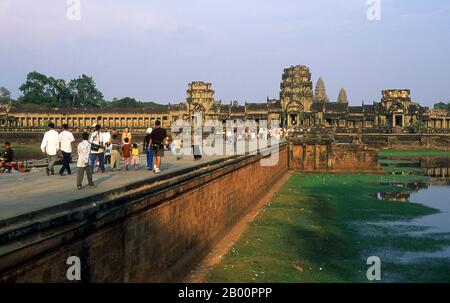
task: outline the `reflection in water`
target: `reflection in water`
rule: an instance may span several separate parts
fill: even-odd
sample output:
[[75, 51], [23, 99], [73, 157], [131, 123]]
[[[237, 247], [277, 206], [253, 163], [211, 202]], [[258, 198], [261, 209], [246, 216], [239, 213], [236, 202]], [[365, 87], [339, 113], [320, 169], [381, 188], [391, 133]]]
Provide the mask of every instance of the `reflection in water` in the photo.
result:
[[[436, 188], [446, 188], [450, 186], [450, 179], [431, 179], [421, 182], [406, 182], [408, 183], [400, 182], [394, 182], [382, 183], [385, 185], [394, 186], [402, 190], [395, 192], [383, 192], [377, 193], [377, 199], [387, 201], [412, 202], [417, 202], [411, 199], [411, 198], [416, 196], [414, 194], [428, 190], [436, 190]], [[450, 200], [449, 196], [442, 195], [440, 199], [448, 199]], [[418, 203], [422, 203], [420, 200]]]
[[425, 176], [441, 178], [449, 178], [450, 168], [450, 157], [434, 156], [426, 156], [420, 158], [420, 166]]
[[390, 201], [403, 202], [409, 202], [410, 194], [409, 192], [386, 192], [382, 193], [378, 193], [376, 197], [380, 200]]
[[440, 178], [450, 178], [450, 157], [446, 156], [429, 156], [411, 157], [397, 156], [394, 156], [383, 159], [389, 162], [382, 163], [382, 166], [386, 167], [397, 168], [413, 168], [417, 169], [425, 176]]
[[[419, 203], [432, 208], [440, 210], [440, 212], [435, 214], [422, 217], [409, 221], [399, 221], [383, 222], [382, 225], [401, 226], [409, 226], [420, 227], [416, 230], [407, 233], [412, 236], [428, 236], [431, 238], [437, 235], [444, 237], [450, 237], [450, 179], [431, 179], [425, 182], [397, 183], [393, 185], [404, 188], [406, 192], [390, 193], [378, 193], [377, 197], [381, 200], [400, 201], [415, 203]], [[450, 258], [450, 247], [442, 247], [442, 249], [434, 252], [425, 252], [401, 251], [393, 252], [391, 251], [387, 253], [389, 258], [404, 262], [409, 262], [419, 258]], [[376, 225], [379, 223], [370, 223]]]
[[390, 201], [406, 202], [410, 202], [411, 193], [419, 192], [421, 190], [427, 189], [431, 186], [436, 185], [445, 185], [449, 183], [448, 180], [431, 180], [431, 179], [425, 182], [410, 182], [406, 183], [402, 182], [392, 182], [384, 183], [384, 185], [394, 186], [400, 189], [399, 191], [391, 192], [383, 192], [377, 193], [377, 197], [379, 200]]
[[[379, 200], [392, 201], [421, 204], [439, 210], [440, 212], [411, 220], [405, 220], [382, 222], [367, 222], [368, 225], [390, 226], [406, 236], [428, 239], [441, 240], [450, 239], [450, 157], [446, 156], [432, 156], [410, 157], [396, 156], [382, 161], [382, 166], [394, 168], [389, 171], [397, 172], [403, 174], [414, 174], [419, 173], [430, 178], [424, 181], [403, 183], [385, 183], [389, 189], [376, 195]], [[450, 259], [450, 246], [443, 244], [436, 249], [424, 250], [413, 250], [384, 249], [376, 252], [378, 256], [395, 262], [406, 263], [410, 264], [424, 258], [431, 259]], [[396, 188], [394, 191], [392, 185]]]

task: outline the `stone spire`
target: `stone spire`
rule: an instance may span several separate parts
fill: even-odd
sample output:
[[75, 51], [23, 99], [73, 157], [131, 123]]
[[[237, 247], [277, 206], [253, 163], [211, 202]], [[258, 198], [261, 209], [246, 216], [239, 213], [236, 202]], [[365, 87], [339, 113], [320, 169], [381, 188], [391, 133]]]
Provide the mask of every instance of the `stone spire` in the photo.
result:
[[322, 78], [320, 77], [319, 76], [315, 89], [314, 101], [317, 102], [328, 102], [329, 100], [327, 96], [324, 82]]
[[348, 103], [347, 95], [345, 90], [344, 88], [340, 88], [342, 89], [340, 90], [337, 102], [340, 103]]
[[308, 111], [313, 99], [313, 85], [311, 79], [311, 75], [310, 70], [308, 67], [301, 65], [297, 65], [284, 69], [282, 80], [280, 86], [280, 98], [283, 109], [287, 109], [286, 106], [292, 102], [301, 103]]

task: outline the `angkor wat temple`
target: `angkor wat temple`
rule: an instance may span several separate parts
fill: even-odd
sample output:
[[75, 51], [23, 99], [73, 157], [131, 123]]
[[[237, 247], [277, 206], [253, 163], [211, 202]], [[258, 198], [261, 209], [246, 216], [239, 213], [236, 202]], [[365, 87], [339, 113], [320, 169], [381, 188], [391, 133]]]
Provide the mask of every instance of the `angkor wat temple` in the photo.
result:
[[174, 120], [181, 119], [189, 121], [195, 112], [200, 112], [205, 120], [212, 119], [221, 121], [232, 120], [267, 120], [269, 123], [274, 120], [280, 121], [280, 125], [289, 128], [332, 128], [338, 131], [353, 131], [362, 129], [375, 132], [409, 132], [417, 121], [422, 121], [426, 131], [435, 132], [450, 132], [450, 112], [443, 110], [432, 110], [412, 101], [409, 89], [391, 89], [382, 91], [381, 101], [370, 104], [363, 104], [359, 106], [350, 106], [345, 89], [341, 89], [337, 102], [330, 102], [326, 93], [324, 81], [320, 77], [314, 91], [309, 68], [305, 66], [292, 66], [284, 70], [281, 82], [279, 99], [267, 99], [266, 102], [240, 104], [233, 102], [226, 104], [214, 99], [214, 91], [211, 84], [199, 81], [193, 82], [188, 85], [186, 101], [178, 104], [169, 104], [165, 108], [157, 110], [141, 108], [137, 109], [79, 109], [75, 108], [69, 109], [46, 109], [38, 108], [28, 109], [20, 106], [4, 107], [0, 115], [0, 123], [3, 127], [7, 126], [18, 128], [42, 128], [48, 120], [60, 125], [67, 122], [71, 128], [81, 128], [90, 126], [97, 123], [111, 128], [116, 127], [144, 128], [153, 125], [156, 120], [161, 120], [164, 126], [169, 127]]

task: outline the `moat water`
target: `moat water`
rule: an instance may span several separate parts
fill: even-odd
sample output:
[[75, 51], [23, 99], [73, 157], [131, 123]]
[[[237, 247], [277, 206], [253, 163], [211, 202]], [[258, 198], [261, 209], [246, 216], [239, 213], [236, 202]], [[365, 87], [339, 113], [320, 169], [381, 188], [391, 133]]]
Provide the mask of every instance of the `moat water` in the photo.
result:
[[411, 220], [391, 221], [379, 223], [372, 223], [368, 222], [369, 225], [380, 225], [393, 227], [405, 236], [427, 239], [430, 239], [430, 245], [429, 249], [405, 251], [391, 250], [379, 252], [380, 257], [393, 262], [408, 263], [413, 263], [425, 260], [432, 262], [445, 260], [450, 262], [450, 245], [440, 244], [433, 246], [434, 240], [445, 241], [441, 243], [449, 243], [450, 237], [450, 192], [449, 163], [450, 157], [446, 156], [428, 156], [424, 157], [414, 157], [396, 158], [397, 163], [392, 165], [403, 169], [392, 173], [411, 174], [426, 176], [426, 180], [415, 182], [395, 183], [385, 184], [395, 187], [399, 191], [391, 191], [381, 192], [376, 195], [379, 200], [388, 201], [395, 203], [415, 203], [420, 204], [438, 211], [437, 213], [416, 218]]
[[[438, 213], [418, 218], [408, 221], [391, 221], [381, 223], [385, 226], [408, 227], [414, 227], [418, 228], [405, 233], [405, 235], [420, 237], [445, 237], [450, 238], [450, 180], [440, 180], [439, 182], [431, 181], [420, 183], [406, 183], [402, 185], [411, 190], [400, 193], [378, 193], [377, 197], [381, 200], [387, 200], [397, 202], [416, 203], [421, 204], [439, 211]], [[387, 258], [408, 262], [413, 261], [419, 258], [450, 258], [450, 246], [444, 246], [439, 250], [431, 252], [397, 252], [389, 251], [385, 254]]]

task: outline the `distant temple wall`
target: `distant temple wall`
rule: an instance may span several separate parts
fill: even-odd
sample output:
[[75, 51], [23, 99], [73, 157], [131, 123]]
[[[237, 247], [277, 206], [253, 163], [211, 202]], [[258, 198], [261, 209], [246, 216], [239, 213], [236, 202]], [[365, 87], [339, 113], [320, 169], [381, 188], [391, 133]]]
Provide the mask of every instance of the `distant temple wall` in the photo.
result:
[[276, 120], [284, 128], [319, 128], [344, 130], [354, 132], [360, 129], [383, 133], [394, 132], [433, 132], [450, 133], [450, 112], [443, 110], [432, 110], [412, 101], [410, 89], [389, 89], [381, 91], [381, 101], [357, 106], [350, 105], [345, 90], [341, 89], [337, 102], [332, 102], [328, 99], [323, 79], [319, 78], [314, 94], [310, 68], [299, 65], [290, 67], [284, 70], [280, 86], [279, 99], [270, 99], [257, 103], [246, 102], [241, 106], [236, 100], [227, 104], [214, 98], [214, 91], [211, 83], [196, 81], [188, 84], [185, 101], [177, 104], [162, 105], [158, 108], [103, 108], [99, 109], [85, 108], [41, 108], [34, 106], [1, 106], [0, 111], [0, 127], [9, 131], [32, 131], [45, 128], [48, 122], [53, 122], [59, 127], [63, 124], [68, 124], [70, 128], [81, 130], [97, 124], [111, 128], [121, 128], [144, 129], [155, 124], [159, 119], [164, 127], [170, 127], [175, 120], [182, 120], [191, 122], [195, 113], [200, 113], [204, 120], [219, 120], [225, 125], [226, 120], [252, 120], [258, 122], [264, 120], [270, 122]]

